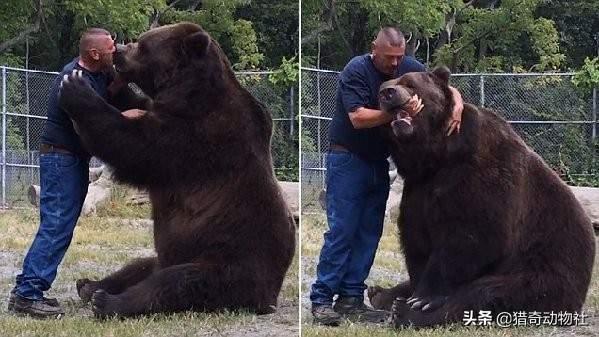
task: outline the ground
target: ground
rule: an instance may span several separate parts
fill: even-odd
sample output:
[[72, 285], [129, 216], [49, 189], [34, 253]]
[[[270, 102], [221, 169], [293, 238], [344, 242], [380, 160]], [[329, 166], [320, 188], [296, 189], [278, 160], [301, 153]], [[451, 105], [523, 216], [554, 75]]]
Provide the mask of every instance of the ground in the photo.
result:
[[59, 321], [52, 320], [42, 321], [7, 314], [6, 306], [10, 290], [14, 283], [14, 277], [20, 270], [23, 257], [38, 226], [38, 210], [29, 209], [0, 211], [0, 336], [14, 337], [21, 336], [111, 336], [125, 337], [144, 336], [234, 336], [255, 337], [269, 336], [294, 337], [299, 335], [298, 318], [298, 265], [297, 256], [290, 268], [279, 297], [279, 308], [275, 314], [259, 316], [247, 313], [230, 313], [212, 314], [186, 313], [170, 315], [158, 315], [137, 319], [99, 321], [93, 318], [90, 306], [82, 304], [76, 293], [75, 280], [82, 277], [99, 278], [117, 269], [132, 258], [152, 255], [153, 249], [151, 221], [147, 219], [149, 212], [148, 207], [123, 207], [122, 193], [117, 192], [110, 205], [96, 216], [84, 218], [78, 224], [73, 241], [59, 270], [58, 277], [48, 296], [59, 298], [66, 311], [66, 317]]
[[[302, 235], [301, 260], [302, 276], [301, 299], [302, 337], [320, 336], [325, 337], [344, 336], [392, 337], [401, 336], [428, 336], [432, 337], [451, 336], [461, 337], [480, 336], [557, 336], [561, 337], [570, 336], [599, 336], [599, 248], [595, 261], [593, 276], [584, 309], [585, 313], [590, 316], [585, 320], [589, 325], [563, 328], [559, 328], [551, 326], [531, 327], [505, 328], [490, 327], [486, 328], [475, 328], [456, 325], [443, 328], [418, 330], [408, 329], [397, 332], [385, 326], [367, 326], [345, 322], [342, 326], [333, 328], [315, 326], [311, 324], [309, 293], [310, 286], [315, 277], [315, 270], [319, 252], [322, 244], [323, 234], [326, 229], [326, 217], [321, 214], [302, 214]], [[396, 235], [396, 224], [388, 219], [385, 224], [384, 231], [367, 284], [389, 286], [394, 285], [407, 278], [407, 274]], [[393, 214], [389, 217], [393, 220], [397, 216]]]

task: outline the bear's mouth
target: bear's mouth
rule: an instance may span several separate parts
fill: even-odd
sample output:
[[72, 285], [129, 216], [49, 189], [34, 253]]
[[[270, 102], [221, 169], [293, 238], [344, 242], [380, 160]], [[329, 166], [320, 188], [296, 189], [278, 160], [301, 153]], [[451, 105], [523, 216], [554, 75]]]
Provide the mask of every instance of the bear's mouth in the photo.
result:
[[411, 119], [412, 117], [408, 112], [402, 109], [399, 109], [397, 114], [396, 115], [396, 119], [410, 118]]
[[397, 112], [394, 120], [397, 121], [402, 121], [410, 125], [412, 124], [412, 122], [413, 116], [402, 108], [397, 108]]

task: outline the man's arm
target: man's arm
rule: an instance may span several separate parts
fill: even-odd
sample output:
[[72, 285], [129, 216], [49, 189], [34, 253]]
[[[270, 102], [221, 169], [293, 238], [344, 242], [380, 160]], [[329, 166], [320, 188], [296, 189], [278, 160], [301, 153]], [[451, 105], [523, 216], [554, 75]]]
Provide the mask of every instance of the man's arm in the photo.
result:
[[349, 118], [354, 128], [357, 129], [370, 128], [378, 126], [389, 123], [396, 117], [391, 114], [383, 112], [382, 110], [371, 109], [360, 107], [353, 111], [349, 113]]
[[[389, 123], [395, 119], [395, 114], [385, 112], [381, 110], [364, 108], [365, 107], [360, 107], [349, 113], [349, 117], [352, 124], [355, 129], [371, 128]], [[412, 117], [422, 110], [423, 106], [422, 101], [417, 95], [413, 95], [405, 106], [404, 110]]]
[[452, 93], [454, 105], [452, 111], [452, 118], [448, 126], [447, 132], [447, 136], [451, 135], [454, 130], [459, 134], [462, 114], [464, 107], [462, 97], [460, 93], [455, 87], [449, 86], [449, 88]]

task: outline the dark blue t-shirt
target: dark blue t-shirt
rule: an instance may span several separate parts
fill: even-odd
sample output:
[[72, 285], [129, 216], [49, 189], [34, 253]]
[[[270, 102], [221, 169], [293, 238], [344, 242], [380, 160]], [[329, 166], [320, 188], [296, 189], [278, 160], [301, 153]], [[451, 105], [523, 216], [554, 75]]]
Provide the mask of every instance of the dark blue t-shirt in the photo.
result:
[[350, 151], [367, 160], [378, 160], [387, 158], [390, 154], [388, 147], [378, 127], [362, 129], [355, 129], [350, 121], [348, 113], [359, 107], [363, 107], [371, 109], [379, 109], [378, 92], [380, 85], [385, 81], [410, 72], [422, 72], [426, 70], [424, 66], [414, 58], [410, 56], [404, 56], [395, 76], [389, 77], [381, 73], [375, 68], [370, 54], [355, 57], [348, 63], [339, 75], [336, 102], [336, 112], [332, 120], [329, 135], [330, 143], [344, 146]]
[[73, 124], [66, 112], [59, 107], [58, 100], [59, 86], [64, 74], [69, 74], [74, 70], [81, 70], [84, 78], [99, 95], [107, 100], [107, 88], [113, 78], [108, 74], [103, 72], [91, 72], [85, 69], [78, 64], [79, 59], [78, 57], [63, 67], [59, 75], [54, 81], [50, 89], [49, 100], [47, 114], [47, 119], [41, 139], [42, 143], [53, 145], [66, 149], [74, 153], [85, 157], [89, 156], [83, 147], [80, 140], [73, 127]]

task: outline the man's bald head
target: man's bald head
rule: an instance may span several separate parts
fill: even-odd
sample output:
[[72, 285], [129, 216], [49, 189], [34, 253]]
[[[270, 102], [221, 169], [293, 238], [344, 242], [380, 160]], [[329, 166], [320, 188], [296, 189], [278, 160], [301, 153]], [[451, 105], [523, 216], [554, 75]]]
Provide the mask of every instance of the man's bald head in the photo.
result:
[[110, 32], [104, 29], [100, 28], [88, 28], [82, 35], [79, 42], [79, 51], [80, 55], [84, 55], [88, 51], [95, 48], [96, 49], [104, 47], [105, 42], [107, 37], [112, 40]]
[[89, 28], [82, 35], [79, 42], [79, 51], [80, 57], [87, 69], [92, 71], [109, 69], [112, 65], [112, 54], [114, 51], [114, 42], [109, 31], [101, 28]]
[[398, 29], [391, 27], [385, 27], [379, 31], [376, 38], [372, 43], [372, 56], [375, 67], [378, 71], [389, 77], [394, 76], [402, 60], [405, 53], [405, 47], [406, 43], [403, 34]]
[[402, 32], [397, 29], [393, 27], [383, 27], [378, 33], [376, 38], [373, 43], [376, 45], [382, 46], [401, 47], [405, 46], [405, 38]]

